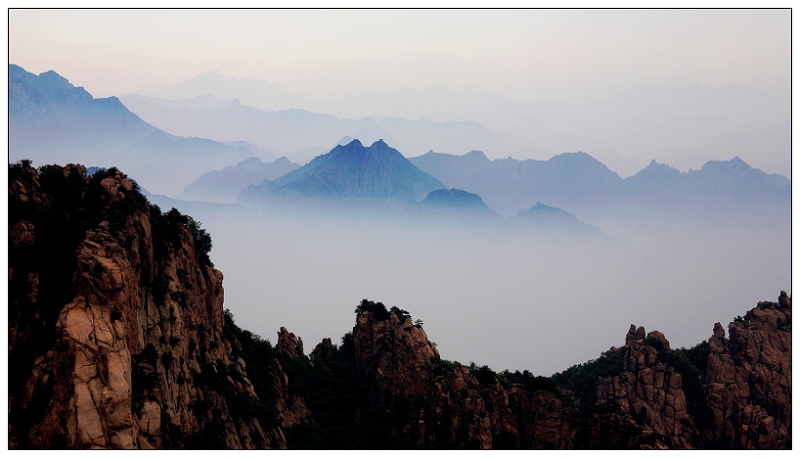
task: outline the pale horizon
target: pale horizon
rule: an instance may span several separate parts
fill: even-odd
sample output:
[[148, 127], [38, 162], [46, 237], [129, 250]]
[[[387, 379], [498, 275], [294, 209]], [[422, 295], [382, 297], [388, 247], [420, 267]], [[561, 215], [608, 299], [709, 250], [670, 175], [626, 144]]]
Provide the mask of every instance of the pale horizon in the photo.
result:
[[474, 89], [527, 100], [574, 101], [609, 99], [636, 85], [673, 87], [694, 84], [717, 87], [742, 84], [776, 95], [788, 95], [790, 87], [790, 10], [326, 10], [9, 10], [9, 61], [38, 74], [53, 69], [98, 97], [118, 96], [145, 90], [155, 90], [215, 69], [229, 78], [249, 78], [279, 83], [288, 91], [319, 98], [337, 98], [368, 92], [388, 93], [404, 88]]

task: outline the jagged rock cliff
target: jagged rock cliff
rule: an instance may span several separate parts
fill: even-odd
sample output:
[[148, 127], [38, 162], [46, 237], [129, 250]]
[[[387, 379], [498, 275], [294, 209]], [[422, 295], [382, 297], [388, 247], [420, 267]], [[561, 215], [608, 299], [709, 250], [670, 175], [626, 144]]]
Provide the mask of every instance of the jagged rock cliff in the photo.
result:
[[[764, 302], [730, 324], [730, 342], [718, 322], [711, 340], [692, 349], [673, 350], [664, 334], [631, 325], [623, 347], [613, 348], [602, 357], [621, 364], [608, 375], [589, 376], [589, 396], [580, 396], [548, 379], [529, 377], [520, 384], [510, 373], [496, 374], [490, 370], [441, 360], [421, 326], [414, 325], [405, 311], [395, 309], [393, 314], [362, 302], [353, 335], [358, 372], [370, 382], [372, 399], [405, 419], [394, 433], [419, 446], [501, 448], [791, 448], [791, 300], [783, 291], [778, 303]], [[560, 382], [569, 377], [553, 377]]]
[[276, 346], [236, 326], [230, 313], [223, 310], [223, 275], [209, 262], [210, 238], [192, 218], [148, 204], [133, 182], [113, 168], [88, 177], [82, 165], [44, 166], [38, 171], [25, 162], [9, 166], [9, 448], [578, 448], [707, 448], [762, 449], [791, 448], [791, 298], [782, 291], [777, 302], [763, 302], [728, 325], [728, 337], [718, 322], [709, 340], [689, 349], [673, 349], [664, 334], [631, 325], [623, 346], [610, 349], [599, 358], [547, 378], [516, 372], [495, 373], [489, 368], [443, 360], [418, 320], [413, 322], [408, 311], [365, 300], [356, 308], [356, 325], [338, 347], [326, 338], [307, 356], [300, 338], [281, 327]]
[[438, 352], [428, 339], [423, 327], [414, 325], [409, 317], [394, 313], [385, 318], [374, 312], [366, 311], [358, 315], [353, 333], [358, 371], [368, 380], [372, 381], [374, 399], [390, 409], [404, 412], [406, 420], [401, 431], [396, 432], [417, 445], [451, 444], [461, 447], [493, 448], [493, 436], [515, 428], [516, 423], [510, 410], [508, 397], [492, 374], [481, 380], [466, 367], [443, 368]]
[[729, 325], [729, 338], [725, 337], [724, 327], [717, 323], [709, 343], [710, 350], [707, 377], [709, 385], [708, 402], [714, 414], [713, 438], [722, 448], [762, 449], [791, 448], [791, 300], [783, 291], [778, 302], [760, 302], [757, 307], [747, 312], [744, 317], [739, 317]]
[[[165, 215], [146, 203], [132, 181], [113, 169], [88, 178], [82, 165], [47, 166], [41, 175], [26, 163], [10, 167], [9, 356], [13, 374], [9, 384], [9, 448], [166, 448], [201, 447], [262, 448], [287, 446], [278, 420], [267, 425], [241, 407], [258, 400], [243, 360], [234, 356], [224, 332], [222, 273], [213, 268], [200, 246], [209, 242], [197, 223], [173, 210]], [[279, 382], [286, 376], [277, 370], [274, 378]]]
[[615, 350], [624, 352], [624, 368], [620, 375], [598, 379], [597, 394], [599, 404], [616, 404], [625, 412], [638, 417], [638, 423], [646, 429], [648, 435], [655, 435], [656, 442], [659, 447], [682, 448], [691, 448], [691, 436], [694, 431], [693, 421], [688, 412], [686, 398], [683, 389], [682, 374], [669, 364], [662, 354], [671, 352], [670, 344], [662, 333], [655, 331], [645, 334], [645, 328], [632, 325], [627, 335], [624, 348]]

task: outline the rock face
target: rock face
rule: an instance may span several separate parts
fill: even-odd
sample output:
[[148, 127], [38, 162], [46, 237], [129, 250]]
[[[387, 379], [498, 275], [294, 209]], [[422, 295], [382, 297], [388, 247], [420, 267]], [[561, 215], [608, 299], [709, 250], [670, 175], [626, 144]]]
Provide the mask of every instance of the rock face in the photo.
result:
[[[372, 394], [376, 402], [405, 417], [402, 429], [395, 433], [420, 446], [441, 446], [488, 449], [501, 447], [552, 448], [568, 444], [570, 435], [565, 427], [569, 422], [566, 411], [556, 394], [539, 391], [522, 393], [519, 387], [504, 388], [498, 379], [488, 368], [471, 368], [442, 361], [421, 326], [413, 325], [411, 319], [395, 312], [384, 318], [366, 310], [358, 316], [353, 338], [356, 351], [356, 363], [360, 373], [372, 383]], [[526, 426], [521, 444], [519, 425], [520, 418], [532, 420]]]
[[[484, 367], [466, 366], [442, 360], [421, 326], [414, 325], [404, 311], [359, 310], [353, 334], [358, 371], [371, 385], [372, 401], [404, 419], [393, 433], [423, 447], [490, 448], [753, 448], [760, 449], [791, 448], [791, 299], [783, 292], [778, 303], [764, 302], [730, 324], [730, 340], [726, 339], [723, 328], [717, 323], [710, 341], [692, 349], [673, 350], [664, 334], [631, 325], [623, 347], [613, 348], [605, 354], [622, 356], [621, 370], [610, 376], [601, 376], [592, 382], [597, 396], [591, 402], [580, 401], [577, 406], [566, 406], [562, 400], [570, 395], [542, 377], [520, 385]], [[689, 358], [703, 368], [698, 371]]]
[[406, 420], [395, 434], [421, 446], [439, 443], [452, 444], [463, 447], [493, 448], [493, 433], [515, 428], [513, 415], [508, 407], [508, 398], [493, 375], [481, 381], [466, 367], [457, 367], [451, 370], [436, 370], [439, 354], [428, 339], [422, 327], [413, 325], [410, 319], [394, 313], [382, 320], [374, 313], [367, 311], [359, 314], [353, 333], [356, 355], [356, 365], [363, 376], [374, 382], [374, 394], [376, 401], [392, 410], [405, 412]]
[[720, 447], [748, 449], [791, 448], [791, 298], [782, 291], [778, 303], [764, 302], [729, 324], [729, 338], [725, 338], [725, 331], [719, 323], [715, 324], [713, 337], [709, 341], [710, 352], [708, 360], [709, 404], [714, 413], [714, 439]]
[[287, 353], [292, 356], [299, 357], [304, 357], [303, 343], [301, 338], [299, 338], [292, 333], [289, 333], [285, 327], [281, 327], [278, 335], [278, 339], [276, 347], [278, 351], [282, 351]]
[[[257, 398], [242, 360], [234, 357], [224, 333], [222, 273], [212, 267], [199, 253], [191, 224], [169, 224], [163, 228], [164, 216], [136, 200], [133, 182], [113, 170], [98, 179], [86, 177], [83, 166], [52, 167], [44, 177], [29, 166], [12, 170], [10, 235], [9, 354], [16, 371], [9, 384], [9, 448], [179, 448], [195, 446], [224, 446], [232, 448], [286, 447], [281, 427], [260, 424], [258, 418], [234, 411], [232, 399]], [[91, 219], [89, 208], [96, 207], [99, 216], [116, 210], [129, 212], [124, 217], [103, 219], [84, 233], [76, 232], [74, 252], [67, 248], [65, 261], [49, 252], [51, 265], [36, 263], [48, 256], [48, 221], [42, 220], [41, 237], [36, 223], [14, 219], [44, 205], [54, 210], [63, 204], [62, 199], [73, 199], [68, 220]], [[41, 183], [47, 181], [56, 189], [65, 182], [73, 191], [50, 195]], [[160, 233], [167, 229], [168, 241]], [[68, 224], [62, 232], [72, 233]]]
[[693, 448], [690, 443], [694, 429], [693, 422], [688, 413], [686, 397], [682, 389], [683, 384], [682, 375], [661, 358], [659, 352], [671, 352], [669, 343], [662, 333], [655, 331], [646, 334], [643, 327], [636, 328], [633, 324], [627, 335], [624, 350], [624, 370], [619, 376], [598, 379], [597, 394], [599, 404], [615, 404], [633, 416], [638, 416], [640, 424], [647, 429], [649, 435], [656, 435], [655, 440], [657, 446], [667, 445], [671, 448]]

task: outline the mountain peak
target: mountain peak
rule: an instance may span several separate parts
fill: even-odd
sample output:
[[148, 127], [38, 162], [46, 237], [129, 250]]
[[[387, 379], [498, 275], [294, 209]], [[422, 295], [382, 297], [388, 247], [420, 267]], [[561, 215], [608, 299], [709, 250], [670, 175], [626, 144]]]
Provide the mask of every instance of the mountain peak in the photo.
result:
[[465, 153], [465, 157], [468, 158], [475, 160], [484, 160], [488, 161], [488, 158], [485, 156], [484, 152], [477, 150], [473, 150], [466, 154]]
[[422, 199], [428, 192], [445, 187], [440, 181], [417, 168], [398, 151], [392, 148], [382, 140], [375, 141], [370, 147], [364, 147], [357, 138], [344, 146], [338, 146], [327, 154], [318, 156], [304, 166], [262, 186], [245, 189], [241, 195], [245, 200], [253, 198], [257, 199], [269, 196], [280, 196], [305, 199], [324, 199], [394, 202], [403, 202]]
[[454, 188], [443, 188], [429, 193], [421, 203], [425, 206], [459, 208], [467, 208], [484, 209], [489, 210], [482, 198], [479, 195]]

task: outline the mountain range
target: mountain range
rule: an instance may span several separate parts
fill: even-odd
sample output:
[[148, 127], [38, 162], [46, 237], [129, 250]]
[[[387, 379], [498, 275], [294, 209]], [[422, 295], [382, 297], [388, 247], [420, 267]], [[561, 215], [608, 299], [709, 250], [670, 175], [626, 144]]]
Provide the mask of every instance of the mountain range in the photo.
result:
[[[221, 168], [254, 156], [269, 160], [275, 157], [253, 144], [241, 141], [220, 142], [198, 137], [181, 137], [170, 134], [147, 123], [131, 112], [115, 97], [96, 99], [83, 88], [73, 86], [70, 82], [53, 71], [36, 75], [9, 63], [9, 160], [30, 159], [42, 164], [60, 162], [66, 157], [75, 162], [104, 167], [123, 167], [152, 192], [176, 195], [195, 178], [210, 170]], [[177, 169], [183, 172], [176, 175], [171, 171]]]
[[430, 192], [445, 187], [440, 181], [417, 168], [395, 149], [388, 146], [382, 139], [365, 148], [359, 140], [354, 140], [345, 146], [339, 145], [326, 155], [319, 156], [299, 169], [292, 171], [273, 181], [266, 181], [257, 186], [251, 186], [242, 191], [237, 200], [241, 202], [249, 202], [272, 198], [291, 198], [305, 200], [321, 200], [359, 201], [395, 203], [404, 203], [410, 200], [420, 200]]
[[273, 111], [254, 108], [237, 99], [219, 99], [209, 93], [179, 100], [171, 100], [132, 94], [121, 97], [122, 102], [141, 118], [171, 133], [188, 136], [204, 136], [220, 141], [244, 140], [256, 144], [269, 151], [286, 156], [293, 161], [303, 163], [310, 159], [307, 152], [319, 148], [327, 149], [345, 134], [370, 144], [380, 138], [407, 154], [420, 154], [432, 148], [453, 152], [481, 148], [494, 151], [516, 151], [519, 140], [507, 132], [491, 130], [476, 122], [468, 120], [437, 122], [421, 119], [410, 120], [396, 117], [379, 118], [368, 116], [351, 119], [342, 119], [326, 114], [294, 108]]
[[236, 201], [236, 196], [246, 187], [259, 184], [266, 180], [274, 180], [300, 167], [300, 165], [290, 162], [286, 157], [281, 157], [272, 162], [265, 163], [255, 156], [233, 166], [229, 166], [219, 171], [207, 172], [188, 185], [184, 189], [177, 197], [179, 199], [220, 203], [232, 203]]
[[367, 117], [430, 121], [434, 123], [453, 121], [473, 121], [493, 131], [504, 131], [509, 134], [501, 144], [502, 148], [458, 144], [437, 146], [434, 139], [429, 139], [424, 149], [409, 148], [396, 132], [383, 128], [403, 142], [393, 142], [387, 134], [380, 136], [408, 155], [417, 155], [431, 149], [452, 154], [462, 154], [473, 149], [483, 150], [492, 158], [507, 157], [545, 158], [559, 151], [588, 151], [623, 177], [632, 175], [648, 164], [644, 159], [633, 159], [648, 151], [651, 157], [684, 170], [695, 168], [724, 152], [727, 157], [739, 156], [747, 162], [767, 171], [790, 175], [791, 139], [791, 105], [788, 97], [768, 93], [742, 85], [719, 87], [692, 85], [673, 87], [636, 86], [605, 100], [570, 103], [525, 100], [467, 88], [457, 90], [444, 88], [405, 88], [389, 93], [365, 93], [330, 100], [310, 98], [284, 90], [279, 84], [259, 80], [227, 78], [217, 72], [207, 72], [189, 80], [154, 91], [141, 91], [142, 95], [173, 100], [185, 99], [211, 94], [220, 99], [239, 99], [242, 104], [268, 111], [299, 109], [328, 114], [341, 119], [359, 119]]
[[[149, 192], [188, 199], [224, 203], [240, 193], [240, 202], [291, 196], [309, 200], [398, 203], [419, 202], [434, 190], [453, 188], [479, 196], [492, 209], [510, 217], [538, 202], [579, 215], [582, 220], [604, 228], [647, 214], [627, 226], [670, 224], [679, 220], [698, 221], [711, 218], [718, 222], [752, 221], [787, 222], [791, 183], [786, 177], [752, 168], [738, 156], [728, 161], [707, 161], [700, 169], [684, 172], [654, 161], [634, 175], [624, 179], [593, 156], [583, 152], [559, 154], [547, 160], [490, 159], [478, 150], [460, 156], [432, 152], [406, 160], [389, 131], [402, 138], [414, 138], [418, 147], [438, 136], [474, 145], [487, 130], [471, 121], [438, 123], [391, 118], [350, 121], [302, 110], [268, 112], [245, 106], [235, 100], [219, 100], [210, 95], [179, 101], [158, 100], [132, 95], [128, 100], [152, 102], [172, 119], [186, 118], [210, 133], [241, 125], [253, 132], [262, 131], [261, 143], [295, 142], [299, 138], [318, 138], [306, 144], [297, 143], [287, 149], [317, 144], [322, 131], [328, 145], [357, 137], [353, 130], [378, 139], [367, 148], [360, 141], [338, 146], [328, 154], [318, 145], [304, 151], [316, 157], [300, 169], [287, 159], [264, 164], [274, 156], [257, 146], [231, 135], [224, 143], [203, 138], [175, 136], [143, 121], [114, 98], [97, 99], [52, 71], [36, 75], [9, 64], [9, 160], [28, 158], [40, 163], [59, 162], [65, 157], [88, 165], [125, 167]], [[766, 121], [766, 105], [755, 103]], [[704, 89], [695, 88], [696, 95], [703, 100]], [[641, 95], [631, 94], [627, 97], [638, 100]], [[753, 100], [762, 100], [753, 92]]]
[[546, 161], [506, 159], [489, 160], [481, 151], [475, 151], [458, 156], [432, 152], [408, 159], [421, 169], [438, 178], [447, 185], [478, 194], [496, 209], [511, 209], [526, 208], [538, 201], [573, 210], [590, 211], [621, 205], [648, 206], [654, 210], [660, 206], [706, 207], [724, 205], [735, 207], [761, 205], [787, 207], [790, 199], [791, 183], [786, 177], [776, 174], [769, 174], [751, 167], [738, 157], [727, 161], [708, 161], [698, 170], [682, 172], [665, 164], [659, 164], [654, 161], [635, 175], [624, 179], [586, 153], [563, 153]]

